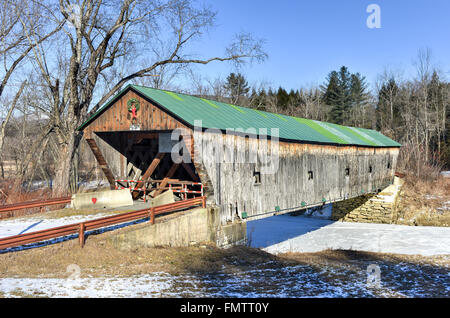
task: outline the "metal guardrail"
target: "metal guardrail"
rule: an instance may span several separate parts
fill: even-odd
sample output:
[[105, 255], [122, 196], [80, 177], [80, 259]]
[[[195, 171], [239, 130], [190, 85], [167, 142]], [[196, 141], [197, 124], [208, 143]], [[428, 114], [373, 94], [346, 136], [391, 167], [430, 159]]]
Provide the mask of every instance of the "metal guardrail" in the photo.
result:
[[206, 207], [206, 196], [190, 199], [140, 210], [101, 218], [83, 222], [62, 226], [34, 232], [12, 236], [4, 238], [0, 238], [0, 250], [12, 247], [15, 247], [31, 243], [34, 243], [69, 235], [79, 233], [79, 243], [82, 248], [85, 243], [85, 232], [88, 231], [112, 225], [146, 218], [148, 217], [151, 224], [155, 224], [155, 216], [176, 211], [198, 205], [202, 205], [202, 207]]
[[1, 216], [9, 212], [25, 209], [32, 208], [39, 208], [41, 209], [46, 206], [47, 206], [70, 203], [71, 202], [71, 198], [70, 196], [68, 197], [54, 198], [46, 200], [40, 200], [30, 201], [12, 204], [0, 206], [0, 216]]

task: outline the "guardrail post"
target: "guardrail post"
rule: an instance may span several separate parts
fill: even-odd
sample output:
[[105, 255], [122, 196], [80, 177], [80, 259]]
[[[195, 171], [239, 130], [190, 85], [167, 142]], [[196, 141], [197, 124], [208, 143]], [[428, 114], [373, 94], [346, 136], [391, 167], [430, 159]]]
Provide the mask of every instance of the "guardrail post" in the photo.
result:
[[84, 236], [85, 228], [85, 224], [83, 223], [81, 223], [79, 229], [79, 243], [81, 247], [84, 247], [85, 243], [85, 234]]
[[149, 210], [151, 211], [150, 214], [150, 221], [152, 225], [155, 223], [155, 208], [153, 207]]
[[202, 196], [202, 207], [205, 208], [206, 208], [206, 197], [204, 196]]

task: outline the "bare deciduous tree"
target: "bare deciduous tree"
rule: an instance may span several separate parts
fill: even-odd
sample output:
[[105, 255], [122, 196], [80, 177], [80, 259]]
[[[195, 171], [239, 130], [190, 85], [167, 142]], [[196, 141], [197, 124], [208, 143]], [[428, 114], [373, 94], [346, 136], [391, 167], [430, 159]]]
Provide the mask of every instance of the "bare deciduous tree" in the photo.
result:
[[[0, 21], [0, 58], [1, 62], [0, 75], [0, 98], [2, 96], [14, 75], [27, 59], [30, 53], [34, 48], [50, 38], [61, 29], [62, 24], [57, 25], [54, 29], [43, 31], [41, 35], [32, 42], [28, 41], [25, 35], [27, 29], [41, 29], [45, 23], [41, 18], [39, 10], [40, 6], [32, 3], [6, 0], [0, 3], [0, 16], [2, 17]], [[3, 98], [0, 107], [6, 114], [2, 121], [0, 133], [0, 162], [2, 159], [2, 151], [4, 143], [5, 133], [6, 128], [12, 116], [17, 104], [26, 84], [26, 80], [21, 79], [21, 75], [15, 77], [22, 82], [11, 103], [7, 101], [11, 98]]]
[[[54, 132], [57, 137], [59, 150], [54, 187], [54, 195], [60, 195], [68, 191], [69, 184], [74, 188], [76, 184], [74, 177], [74, 165], [81, 136], [77, 128], [88, 116], [88, 110], [94, 99], [95, 94], [99, 94], [104, 76], [114, 69], [115, 64], [127, 65], [121, 78], [114, 78], [115, 84], [98, 101], [90, 112], [94, 112], [126, 83], [132, 80], [152, 75], [158, 70], [169, 65], [206, 64], [215, 61], [232, 61], [240, 64], [248, 60], [264, 60], [266, 56], [262, 49], [262, 42], [256, 40], [249, 34], [238, 34], [223, 56], [201, 58], [187, 53], [186, 48], [213, 25], [216, 13], [207, 8], [203, 8], [188, 0], [169, 0], [151, 1], [137, 0], [115, 1], [87, 0], [76, 2], [60, 0], [58, 5], [52, 4], [41, 8], [47, 12], [45, 18], [55, 26], [65, 24], [57, 39], [59, 65], [49, 65], [49, 61], [56, 60], [54, 54], [42, 43], [33, 47], [33, 51], [35, 64], [46, 84], [51, 106], [50, 124], [37, 143], [42, 142], [48, 133]], [[154, 57], [152, 62], [144, 67], [136, 70], [137, 60], [144, 55]], [[27, 29], [25, 33], [30, 44], [35, 43], [40, 37], [36, 29]], [[154, 54], [162, 41], [166, 50]], [[27, 21], [21, 20], [25, 29]]]
[[3, 159], [2, 157], [4, 141], [6, 127], [11, 117], [16, 106], [20, 96], [22, 93], [26, 83], [26, 81], [23, 81], [21, 85], [9, 108], [5, 118], [1, 124], [0, 127], [0, 163]]

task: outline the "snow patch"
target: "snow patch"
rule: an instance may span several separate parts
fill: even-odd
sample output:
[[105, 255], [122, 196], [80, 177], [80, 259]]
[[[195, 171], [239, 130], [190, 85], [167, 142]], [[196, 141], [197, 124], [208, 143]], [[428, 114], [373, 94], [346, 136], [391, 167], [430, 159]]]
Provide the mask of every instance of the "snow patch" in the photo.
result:
[[[172, 275], [163, 272], [125, 277], [86, 277], [71, 279], [41, 278], [8, 278], [0, 279], [0, 291], [6, 297], [21, 297], [25, 296], [48, 297], [207, 297], [240, 297], [249, 298], [272, 297], [394, 297], [449, 297], [450, 284], [447, 268], [402, 263], [396, 264], [390, 262], [376, 261], [381, 273], [380, 286], [375, 288], [367, 284], [368, 278], [367, 269], [370, 261], [358, 265], [338, 266], [329, 264], [299, 265], [285, 267], [267, 263], [251, 270], [234, 269], [231, 273], [224, 268], [220, 271], [206, 274], [188, 274]], [[274, 265], [274, 267], [265, 268], [263, 267]]]

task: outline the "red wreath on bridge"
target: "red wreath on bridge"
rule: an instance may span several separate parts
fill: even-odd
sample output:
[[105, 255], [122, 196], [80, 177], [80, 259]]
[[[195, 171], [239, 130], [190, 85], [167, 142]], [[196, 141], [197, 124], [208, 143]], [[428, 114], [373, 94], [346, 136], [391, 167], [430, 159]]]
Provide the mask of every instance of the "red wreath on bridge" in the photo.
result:
[[127, 105], [128, 111], [132, 113], [132, 119], [136, 119], [137, 117], [137, 112], [140, 108], [140, 101], [135, 98], [133, 98], [128, 100]]

